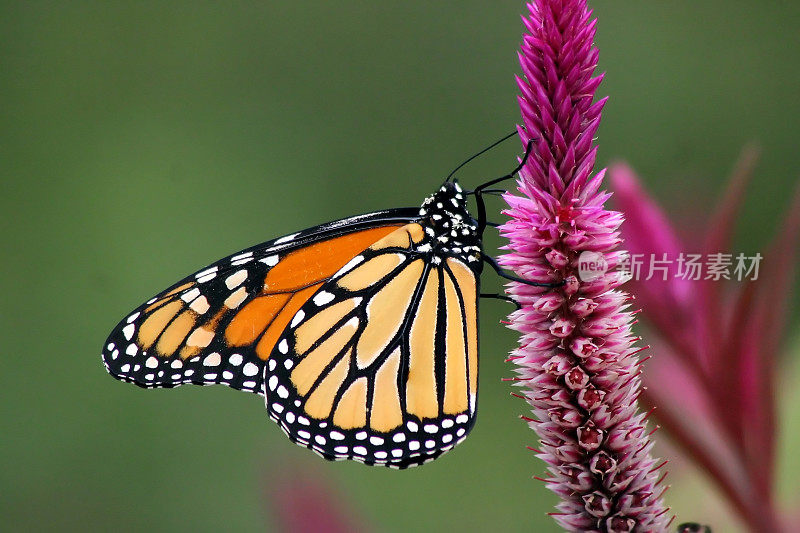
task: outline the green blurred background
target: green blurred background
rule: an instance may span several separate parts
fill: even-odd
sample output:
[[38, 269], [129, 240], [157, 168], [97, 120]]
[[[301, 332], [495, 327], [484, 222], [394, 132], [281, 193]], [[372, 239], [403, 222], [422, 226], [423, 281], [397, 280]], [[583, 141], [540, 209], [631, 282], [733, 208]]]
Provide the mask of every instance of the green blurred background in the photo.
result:
[[[480, 417], [470, 440], [434, 464], [401, 473], [353, 464], [329, 464], [290, 443], [266, 417], [260, 399], [221, 387], [147, 391], [112, 380], [104, 371], [98, 353], [108, 332], [127, 311], [185, 274], [249, 245], [327, 220], [386, 207], [417, 205], [456, 163], [511, 130], [519, 117], [514, 79], [521, 33], [522, 2], [30, 2], [0, 2], [0, 232], [2, 309], [1, 321], [0, 516], [7, 530], [261, 530], [275, 527], [269, 494], [297, 469], [324, 479], [374, 530], [558, 530], [546, 515], [557, 499], [530, 477], [544, 468], [524, 447], [536, 438], [516, 416], [527, 411], [501, 380], [512, 368], [502, 360], [515, 343], [514, 335], [498, 324], [509, 309], [492, 300], [483, 304]], [[593, 2], [599, 25], [600, 68], [608, 74], [599, 94], [611, 96], [599, 134], [601, 166], [619, 157], [629, 160], [671, 212], [690, 221], [717, 196], [743, 144], [756, 139], [764, 150], [739, 226], [737, 251], [762, 250], [782, 212], [800, 167], [797, 145], [800, 82], [799, 3], [721, 1]], [[710, 489], [677, 458], [668, 500], [685, 519], [703, 519], [710, 506], [696, 506]], [[471, 185], [509, 170], [520, 147], [509, 142], [462, 171], [461, 181]], [[782, 436], [781, 480], [798, 479], [800, 463], [787, 452], [800, 438], [795, 422]], [[500, 287], [490, 274], [483, 279], [487, 287]], [[783, 480], [783, 494], [799, 488]]]

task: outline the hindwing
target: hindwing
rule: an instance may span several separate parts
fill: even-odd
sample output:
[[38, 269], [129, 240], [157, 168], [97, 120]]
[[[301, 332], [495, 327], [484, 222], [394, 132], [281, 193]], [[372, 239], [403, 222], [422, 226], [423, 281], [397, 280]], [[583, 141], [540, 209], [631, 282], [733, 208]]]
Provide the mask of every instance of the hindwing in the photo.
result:
[[474, 423], [477, 382], [477, 275], [463, 262], [453, 257], [434, 265], [430, 256], [416, 251], [425, 234], [421, 225], [413, 222], [385, 236], [348, 262], [299, 309], [281, 336], [270, 357], [265, 376], [266, 402], [270, 417], [277, 421], [291, 439], [329, 459], [352, 459], [366, 463], [405, 467], [429, 461], [461, 442]]

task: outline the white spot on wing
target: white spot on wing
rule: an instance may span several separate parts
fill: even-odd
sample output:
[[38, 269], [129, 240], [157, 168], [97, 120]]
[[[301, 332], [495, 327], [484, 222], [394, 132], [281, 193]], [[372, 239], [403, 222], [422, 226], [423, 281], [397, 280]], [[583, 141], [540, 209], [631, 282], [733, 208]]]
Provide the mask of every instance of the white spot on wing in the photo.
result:
[[321, 291], [314, 296], [313, 301], [317, 306], [322, 306], [330, 302], [334, 299], [334, 295], [332, 293], [325, 291]]
[[197, 282], [200, 283], [205, 283], [215, 278], [217, 274], [215, 273], [217, 272], [213, 272], [206, 274], [197, 278]]
[[259, 369], [258, 366], [251, 362], [249, 362], [244, 365], [242, 372], [247, 376], [255, 376], [258, 372]]
[[207, 312], [210, 307], [206, 297], [202, 295], [197, 298], [190, 304], [190, 308], [197, 313], [202, 315]]
[[203, 361], [203, 366], [214, 367], [220, 365], [221, 361], [221, 357], [219, 353], [213, 352], [206, 357]]
[[290, 327], [294, 328], [295, 327], [304, 319], [305, 314], [303, 310], [299, 310], [295, 315], [292, 320], [290, 324]]
[[124, 336], [126, 340], [131, 340], [132, 337], [135, 330], [135, 325], [133, 324], [129, 324], [124, 327], [122, 331]]
[[246, 280], [248, 273], [246, 269], [242, 269], [227, 277], [225, 281], [227, 288], [231, 290], [238, 286]]
[[279, 261], [279, 257], [276, 253], [275, 255], [271, 255], [261, 259], [259, 261], [264, 263], [269, 266], [275, 266]]
[[282, 244], [293, 240], [293, 239], [299, 235], [299, 233], [294, 233], [278, 239], [273, 243], [276, 244]]
[[189, 303], [190, 302], [200, 295], [200, 293], [199, 289], [195, 287], [185, 293], [181, 295], [181, 299], [185, 302]]

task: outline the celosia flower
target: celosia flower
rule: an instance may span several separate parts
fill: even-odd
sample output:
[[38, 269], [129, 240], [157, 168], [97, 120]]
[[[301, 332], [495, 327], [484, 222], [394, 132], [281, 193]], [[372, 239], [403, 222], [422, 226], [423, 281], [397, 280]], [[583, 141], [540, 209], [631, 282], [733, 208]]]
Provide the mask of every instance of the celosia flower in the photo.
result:
[[525, 78], [518, 78], [524, 128], [520, 128], [521, 141], [537, 140], [517, 185], [523, 196], [506, 195], [511, 218], [500, 230], [511, 241], [501, 263], [525, 279], [545, 283], [566, 279], [566, 285], [549, 290], [513, 282], [508, 291], [522, 307], [510, 316], [511, 327], [521, 333], [520, 344], [511, 357], [516, 364], [517, 380], [536, 417], [529, 422], [541, 440], [538, 456], [548, 464], [547, 486], [563, 499], [553, 518], [569, 531], [664, 531], [670, 519], [661, 500], [660, 467], [650, 455], [651, 444], [644, 414], [636, 410], [640, 391], [640, 369], [627, 294], [618, 288], [625, 279], [611, 272], [583, 280], [578, 271], [579, 254], [591, 252], [611, 270], [623, 259], [618, 230], [623, 216], [603, 208], [609, 194], [599, 191], [604, 172], [593, 174], [596, 151], [593, 141], [605, 100], [592, 101], [603, 76], [593, 76], [599, 51], [592, 45], [596, 27], [584, 0], [536, 0], [530, 4], [520, 61]]
[[667, 258], [667, 271], [647, 281], [633, 281], [632, 290], [643, 309], [647, 325], [653, 329], [652, 340], [656, 353], [645, 377], [647, 388], [645, 400], [658, 406], [658, 419], [689, 455], [707, 471], [752, 531], [791, 531], [791, 519], [780, 517], [775, 505], [774, 492], [776, 423], [775, 394], [776, 363], [791, 299], [792, 274], [800, 238], [800, 192], [799, 188], [775, 244], [763, 253], [763, 265], [755, 281], [750, 277], [725, 283], [723, 279], [686, 279], [686, 273], [678, 272], [679, 258], [691, 254], [703, 258], [719, 253], [730, 253], [732, 228], [755, 162], [755, 150], [747, 149], [739, 162], [727, 193], [710, 222], [700, 226], [704, 231], [693, 231], [690, 240], [680, 238], [656, 203], [649, 197], [630, 168], [622, 164], [612, 166], [610, 177], [617, 204], [627, 219], [622, 232], [633, 256]]

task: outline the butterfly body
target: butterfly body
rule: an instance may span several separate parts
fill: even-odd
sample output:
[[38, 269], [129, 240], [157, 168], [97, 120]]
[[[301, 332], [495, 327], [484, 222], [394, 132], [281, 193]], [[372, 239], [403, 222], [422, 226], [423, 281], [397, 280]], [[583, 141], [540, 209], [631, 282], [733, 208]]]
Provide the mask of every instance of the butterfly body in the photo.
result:
[[481, 229], [467, 210], [465, 194], [455, 182], [447, 182], [418, 208], [393, 209], [332, 222], [255, 246], [222, 260], [182, 280], [135, 310], [114, 329], [103, 350], [103, 362], [114, 377], [146, 388], [172, 387], [184, 384], [222, 384], [264, 396], [268, 413], [292, 440], [329, 459], [346, 459], [401, 468], [431, 461], [463, 440], [474, 423], [477, 394], [477, 297], [482, 262]]

